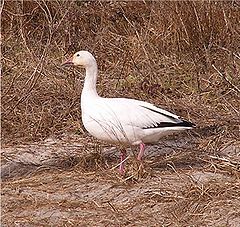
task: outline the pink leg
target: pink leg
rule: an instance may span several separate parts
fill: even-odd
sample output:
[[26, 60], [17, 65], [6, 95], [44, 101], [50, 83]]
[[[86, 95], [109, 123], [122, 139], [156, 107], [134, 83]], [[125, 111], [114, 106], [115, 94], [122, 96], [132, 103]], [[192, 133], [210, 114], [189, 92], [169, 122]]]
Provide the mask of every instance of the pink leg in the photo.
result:
[[119, 171], [122, 176], [125, 172], [124, 165], [124, 161], [126, 158], [126, 151], [125, 150], [121, 150], [120, 159], [121, 157], [121, 162], [119, 167]]
[[140, 144], [140, 150], [137, 158], [140, 162], [141, 161], [144, 154], [145, 148], [145, 144], [143, 143]]

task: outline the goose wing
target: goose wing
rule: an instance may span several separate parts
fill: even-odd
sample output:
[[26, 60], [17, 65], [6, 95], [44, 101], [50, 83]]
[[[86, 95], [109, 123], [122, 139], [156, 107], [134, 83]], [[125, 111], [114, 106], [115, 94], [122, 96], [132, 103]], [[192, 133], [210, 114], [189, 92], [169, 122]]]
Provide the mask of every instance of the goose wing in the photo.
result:
[[123, 125], [129, 125], [144, 129], [161, 128], [179, 127], [186, 128], [190, 128], [195, 127], [193, 123], [180, 119], [180, 117], [167, 111], [157, 107], [149, 103], [132, 99], [118, 98], [112, 99], [105, 99], [108, 110], [110, 114], [112, 119], [115, 118], [115, 121], [120, 123]]

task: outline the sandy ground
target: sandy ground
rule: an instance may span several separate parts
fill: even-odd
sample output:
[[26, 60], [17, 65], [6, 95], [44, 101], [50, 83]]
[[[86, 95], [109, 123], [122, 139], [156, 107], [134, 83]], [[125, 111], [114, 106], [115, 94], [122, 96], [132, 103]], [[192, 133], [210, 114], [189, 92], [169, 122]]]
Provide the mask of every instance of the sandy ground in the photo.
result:
[[125, 176], [120, 176], [116, 167], [118, 163], [118, 153], [115, 147], [101, 146], [89, 137], [72, 135], [59, 139], [48, 139], [43, 142], [13, 147], [2, 148], [2, 226], [236, 226], [240, 226], [240, 183], [239, 176], [240, 144], [236, 142], [227, 144], [215, 155], [196, 149], [197, 144], [192, 135], [184, 133], [182, 137], [171, 137], [154, 146], [148, 148], [142, 167], [136, 160], [131, 150], [126, 165], [127, 172]]

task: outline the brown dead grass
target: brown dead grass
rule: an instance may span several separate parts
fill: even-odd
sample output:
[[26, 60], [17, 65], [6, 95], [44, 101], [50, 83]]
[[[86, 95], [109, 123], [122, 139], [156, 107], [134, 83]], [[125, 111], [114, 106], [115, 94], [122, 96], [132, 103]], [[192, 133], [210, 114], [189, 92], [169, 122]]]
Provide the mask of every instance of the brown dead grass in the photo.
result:
[[153, 102], [179, 114], [195, 122], [199, 125], [214, 124], [226, 125], [226, 121], [230, 121], [227, 126], [235, 125], [239, 117], [239, 41], [239, 7], [237, 2], [141, 2], [109, 2], [55, 1], [39, 1], [5, 1], [2, 16], [2, 33], [3, 37], [2, 50], [3, 75], [2, 86], [2, 136], [4, 144], [41, 140], [53, 134], [61, 134], [66, 131], [74, 130], [80, 126], [79, 96], [81, 91], [82, 79], [78, 70], [66, 69], [59, 67], [66, 53], [70, 54], [78, 50], [86, 49], [94, 53], [97, 58], [100, 70], [98, 88], [100, 95], [115, 97], [124, 96], [133, 97]]
[[[2, 195], [3, 221], [6, 226], [172, 226], [239, 226], [239, 149], [240, 63], [239, 46], [240, 40], [239, 19], [240, 21], [239, 5], [238, 1], [192, 1], [185, 2], [165, 1], [161, 2], [155, 1], [106, 2], [102, 1], [55, 1], [34, 0], [30, 1], [5, 1], [1, 14], [2, 54], [2, 94], [1, 98], [2, 118], [2, 176], [4, 181]], [[60, 67], [61, 62], [69, 55], [83, 49], [91, 51], [97, 58], [99, 69], [98, 92], [104, 97], [133, 97], [154, 103], [178, 114], [196, 123], [198, 128], [190, 133], [163, 140], [157, 148], [150, 148], [142, 170], [132, 155], [127, 162], [127, 175], [122, 179], [117, 173], [118, 155], [115, 149], [111, 151], [107, 145], [91, 139], [81, 126], [80, 95], [84, 73], [78, 69], [68, 69]], [[53, 145], [50, 137], [55, 137]]]

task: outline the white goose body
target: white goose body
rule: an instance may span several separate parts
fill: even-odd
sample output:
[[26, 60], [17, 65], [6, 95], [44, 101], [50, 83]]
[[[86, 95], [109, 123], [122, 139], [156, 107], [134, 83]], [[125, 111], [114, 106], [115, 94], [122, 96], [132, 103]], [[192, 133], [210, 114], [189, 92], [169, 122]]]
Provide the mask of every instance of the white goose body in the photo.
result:
[[[133, 99], [121, 98], [103, 98], [98, 95], [96, 90], [97, 72], [97, 64], [95, 59], [92, 54], [86, 51], [79, 51], [69, 60], [63, 64], [72, 64], [78, 66], [83, 66], [86, 70], [86, 75], [83, 90], [81, 96], [81, 100], [82, 120], [85, 128], [91, 135], [99, 139], [112, 143], [118, 143], [134, 145], [140, 145], [140, 151], [138, 157], [140, 161], [144, 151], [145, 144], [157, 143], [161, 137], [168, 135], [175, 132], [190, 129], [195, 126], [193, 123], [180, 119], [178, 116], [167, 111], [159, 108], [149, 103]], [[124, 155], [121, 158], [120, 172], [124, 171], [122, 162]]]
[[[190, 125], [184, 127], [177, 125], [184, 122], [177, 116], [156, 107], [148, 103], [132, 99], [118, 98], [106, 98], [96, 97], [89, 100], [87, 95], [83, 93], [81, 98], [82, 120], [85, 128], [91, 135], [101, 140], [114, 143], [121, 143], [135, 145], [142, 143], [149, 144], [158, 142], [161, 137], [168, 135], [174, 132], [191, 128]], [[172, 126], [166, 127], [167, 123]]]

